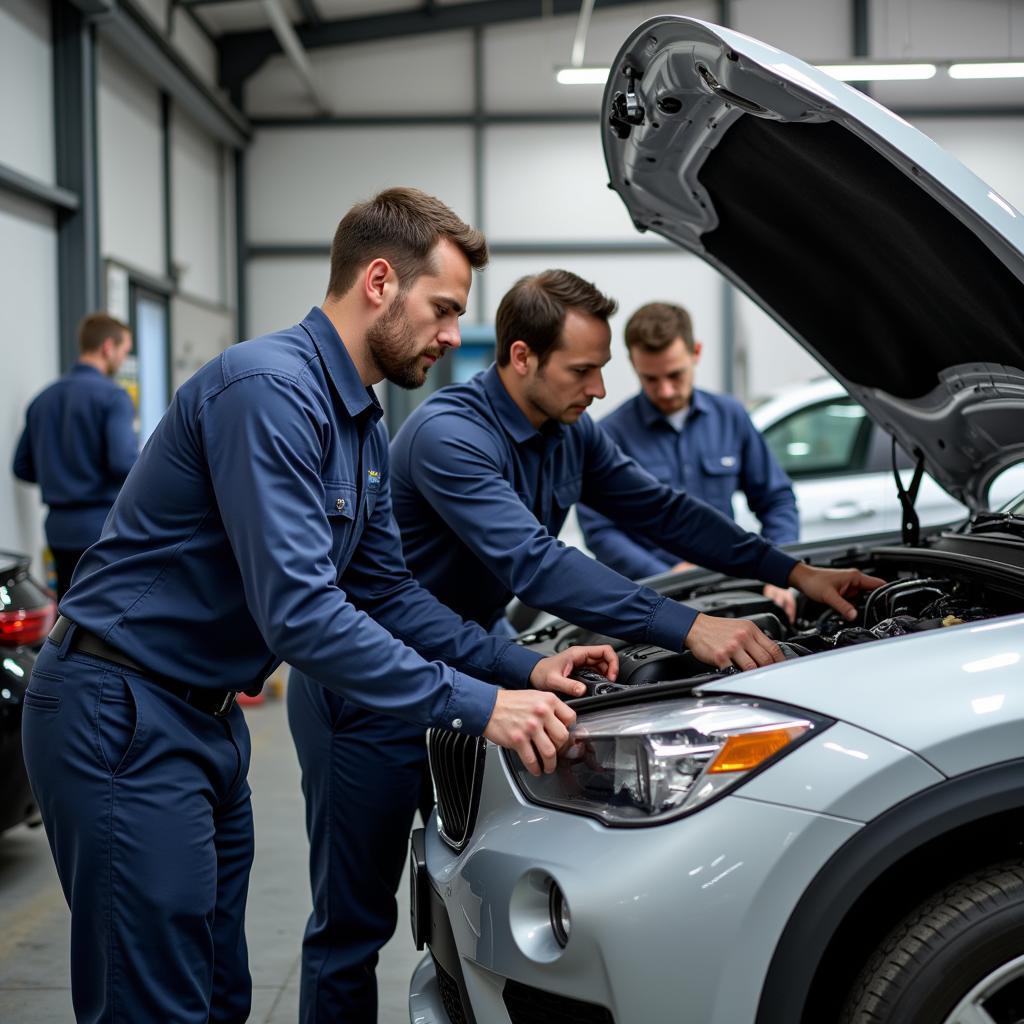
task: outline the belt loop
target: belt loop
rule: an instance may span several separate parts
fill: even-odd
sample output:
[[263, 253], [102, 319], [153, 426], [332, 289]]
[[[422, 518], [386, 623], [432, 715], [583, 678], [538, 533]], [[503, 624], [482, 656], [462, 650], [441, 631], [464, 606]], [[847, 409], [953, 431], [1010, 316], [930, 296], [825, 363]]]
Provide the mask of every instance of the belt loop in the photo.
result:
[[58, 659], [63, 660], [66, 658], [72, 641], [79, 628], [76, 623], [72, 622], [67, 630], [66, 630], [58, 648]]

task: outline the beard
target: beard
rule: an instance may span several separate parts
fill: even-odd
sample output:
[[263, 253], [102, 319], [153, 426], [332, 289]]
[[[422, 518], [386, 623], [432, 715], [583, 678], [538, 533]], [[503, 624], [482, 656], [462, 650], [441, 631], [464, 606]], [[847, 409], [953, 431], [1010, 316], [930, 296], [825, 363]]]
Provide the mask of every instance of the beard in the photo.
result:
[[525, 398], [529, 405], [547, 420], [562, 423], [574, 422], [578, 415], [569, 413], [569, 408], [561, 404], [561, 400], [551, 393], [551, 389], [547, 385], [547, 380], [542, 369], [538, 369], [536, 376], [525, 388]]
[[421, 363], [422, 356], [429, 355], [439, 358], [443, 354], [440, 349], [429, 348], [421, 352], [416, 351], [415, 331], [406, 314], [404, 299], [398, 297], [392, 305], [366, 332], [366, 341], [369, 352], [384, 378], [398, 386], [408, 390], [419, 388], [424, 384], [429, 367]]

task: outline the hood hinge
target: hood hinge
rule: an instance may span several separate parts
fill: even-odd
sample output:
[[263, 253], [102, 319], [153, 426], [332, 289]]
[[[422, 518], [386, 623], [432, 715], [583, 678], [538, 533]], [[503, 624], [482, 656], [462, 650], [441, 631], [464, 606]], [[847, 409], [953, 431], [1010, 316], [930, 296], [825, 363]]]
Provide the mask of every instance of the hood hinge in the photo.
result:
[[896, 451], [897, 439], [893, 435], [892, 444], [892, 467], [897, 490], [902, 509], [902, 539], [904, 544], [917, 547], [920, 537], [920, 519], [914, 507], [925, 468], [924, 456], [920, 448], [914, 448], [913, 453], [916, 463], [909, 487], [904, 488], [897, 464]]

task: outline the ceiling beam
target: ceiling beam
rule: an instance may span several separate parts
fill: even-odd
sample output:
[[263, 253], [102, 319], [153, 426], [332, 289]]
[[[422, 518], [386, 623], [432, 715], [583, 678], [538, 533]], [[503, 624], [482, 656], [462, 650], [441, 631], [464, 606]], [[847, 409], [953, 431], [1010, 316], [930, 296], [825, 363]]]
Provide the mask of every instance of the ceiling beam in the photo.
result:
[[[428, 2], [417, 8], [386, 14], [328, 21], [315, 25], [307, 24], [297, 28], [298, 39], [306, 49], [361, 43], [412, 35], [468, 29], [520, 20], [539, 19], [547, 12], [556, 15], [578, 15], [581, 0], [472, 0], [470, 2], [444, 6]], [[223, 87], [233, 89], [243, 84], [269, 57], [281, 52], [279, 43], [271, 30], [255, 30], [222, 35], [220, 41], [220, 80]], [[595, 10], [637, 5], [650, 0], [595, 0]]]

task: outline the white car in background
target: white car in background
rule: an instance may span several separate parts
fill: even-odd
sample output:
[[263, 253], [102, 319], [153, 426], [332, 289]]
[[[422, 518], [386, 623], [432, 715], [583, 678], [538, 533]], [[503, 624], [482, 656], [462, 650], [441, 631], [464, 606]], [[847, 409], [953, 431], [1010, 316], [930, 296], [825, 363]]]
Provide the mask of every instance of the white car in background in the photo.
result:
[[[751, 419], [764, 436], [768, 446], [793, 483], [799, 511], [801, 541], [900, 530], [902, 511], [893, 479], [892, 440], [834, 378], [823, 378], [787, 390], [752, 409]], [[965, 519], [968, 510], [925, 474], [914, 506], [923, 527]], [[1024, 465], [1015, 465], [998, 476], [990, 489], [988, 506], [996, 510], [1024, 490]], [[743, 495], [738, 493], [733, 501], [735, 519], [748, 530], [759, 531], [759, 523], [749, 509]], [[897, 447], [897, 462], [904, 487], [909, 486], [913, 475], [913, 463], [903, 450]]]

